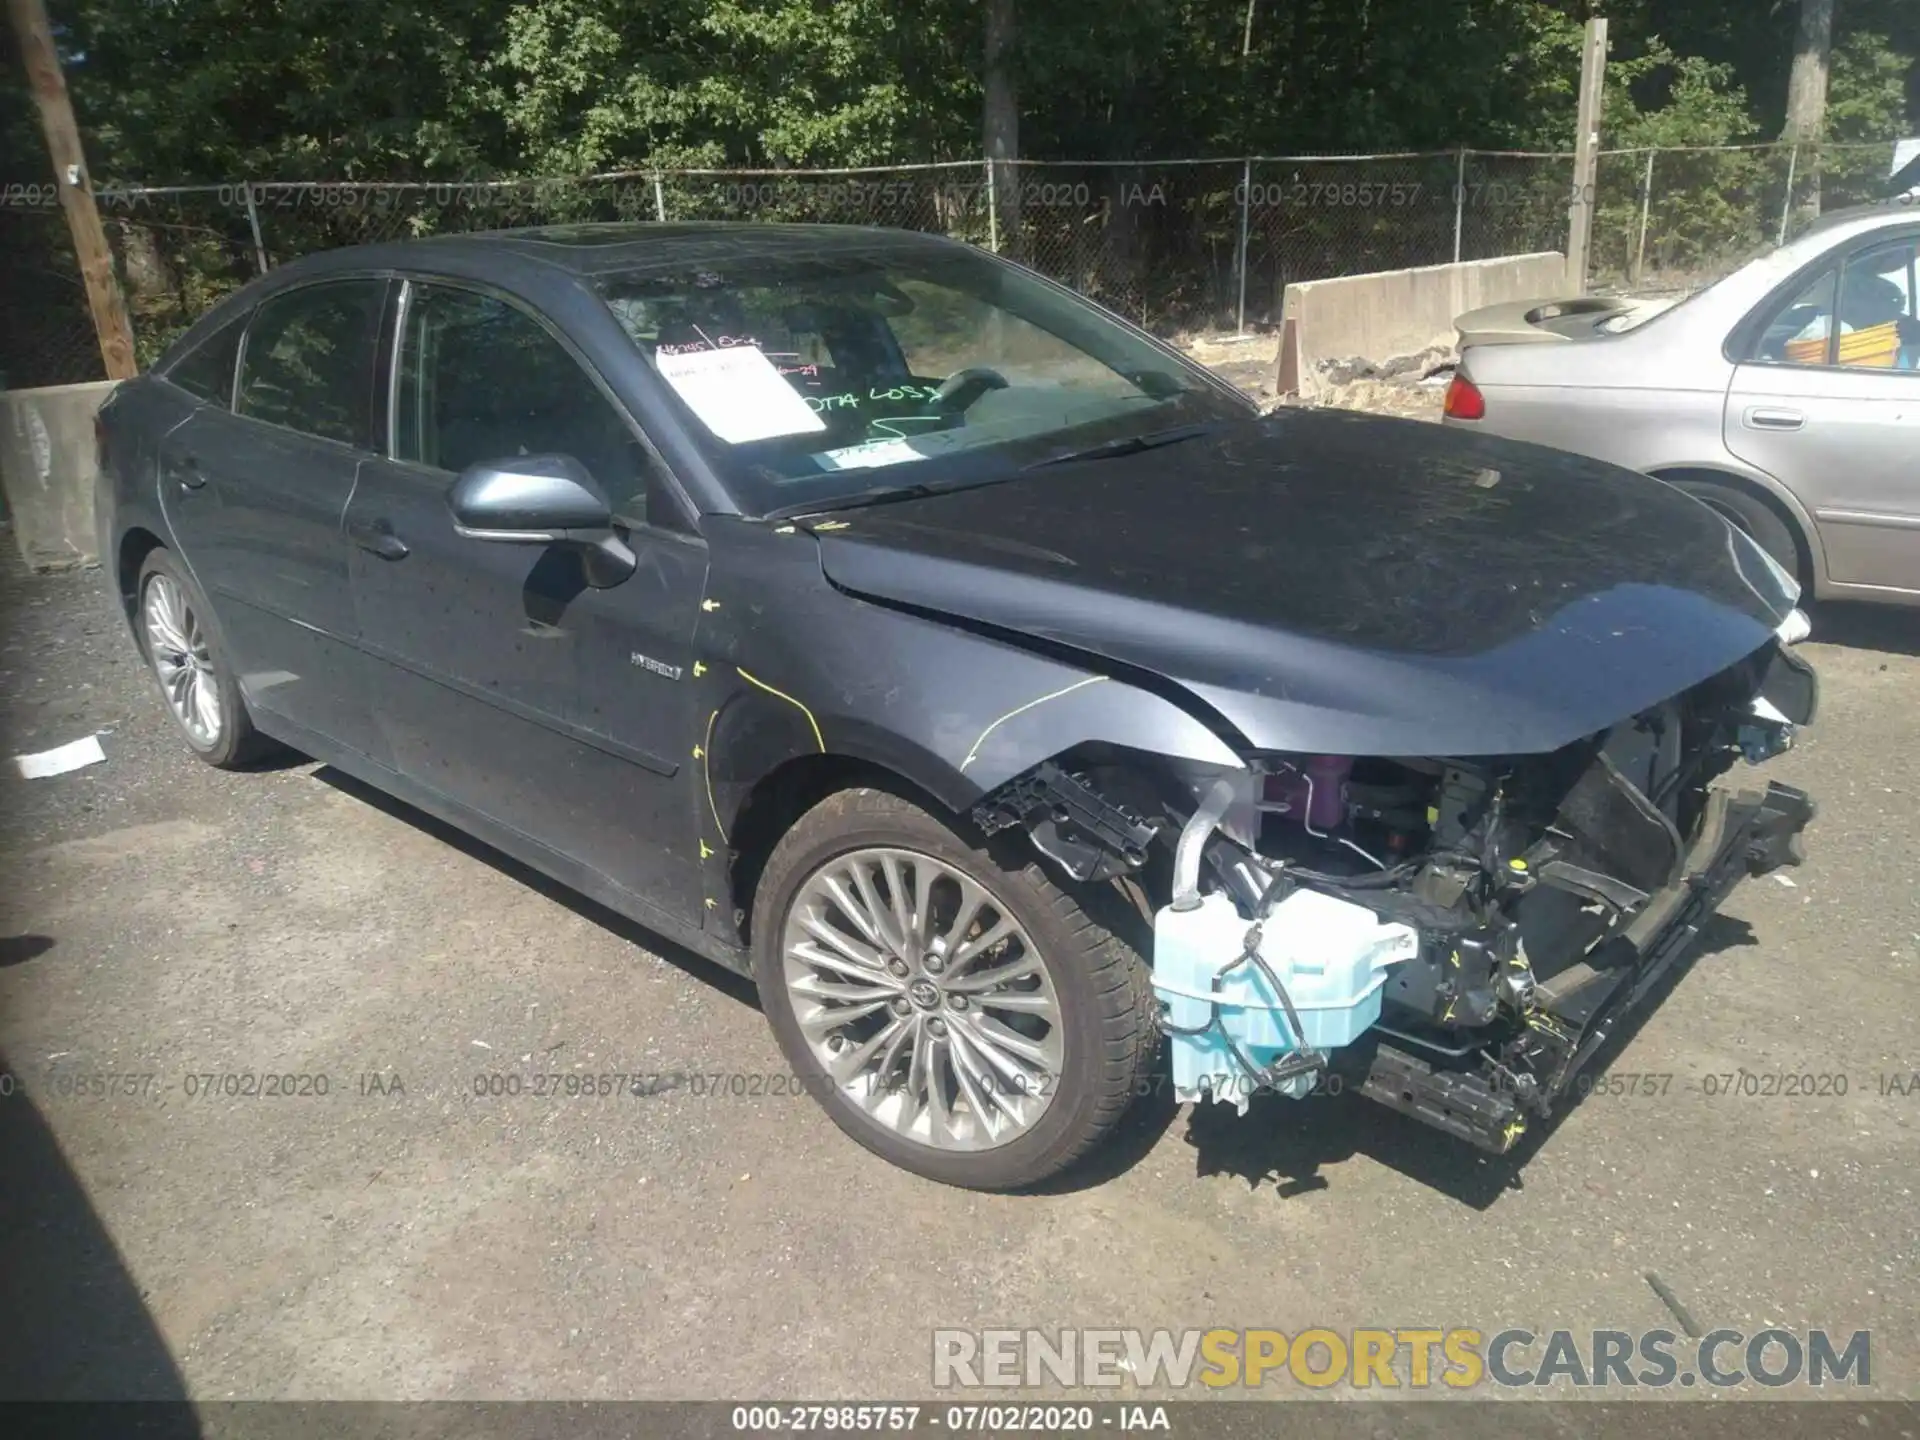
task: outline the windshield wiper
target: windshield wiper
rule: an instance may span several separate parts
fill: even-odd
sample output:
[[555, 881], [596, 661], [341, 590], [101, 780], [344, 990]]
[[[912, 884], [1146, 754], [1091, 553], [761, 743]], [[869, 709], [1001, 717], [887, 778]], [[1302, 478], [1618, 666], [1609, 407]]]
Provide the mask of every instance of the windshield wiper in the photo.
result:
[[765, 512], [764, 519], [775, 520], [881, 505], [1007, 483], [1022, 473], [1046, 466], [1126, 455], [1167, 446], [1208, 434], [1216, 427], [1209, 423], [1184, 425], [1142, 435], [1127, 436], [1032, 461], [1016, 472], [937, 482], [912, 482], [876, 487], [866, 491], [825, 500], [801, 501]]
[[1125, 456], [1182, 442], [1208, 434], [1213, 427], [1205, 424], [1195, 424], [1139, 435], [1126, 436], [1043, 458], [1023, 467], [1028, 470], [1063, 464]]
[[876, 488], [849, 496], [801, 502], [766, 512], [765, 518], [771, 520], [829, 514], [840, 510], [862, 508], [927, 497], [1004, 483], [1011, 476], [988, 476], [938, 483], [916, 482]]

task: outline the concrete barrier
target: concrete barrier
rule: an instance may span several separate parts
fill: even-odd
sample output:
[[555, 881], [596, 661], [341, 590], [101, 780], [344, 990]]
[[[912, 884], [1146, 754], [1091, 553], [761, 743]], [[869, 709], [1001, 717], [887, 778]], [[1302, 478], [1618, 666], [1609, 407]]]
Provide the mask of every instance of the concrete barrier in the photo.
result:
[[0, 392], [0, 480], [15, 537], [27, 565], [38, 570], [69, 568], [95, 561], [94, 488], [97, 470], [93, 419], [115, 382], [107, 381]]
[[1295, 283], [1285, 287], [1282, 311], [1282, 339], [1277, 372], [1277, 392], [1313, 398], [1319, 388], [1319, 361], [1357, 356], [1378, 362], [1453, 342], [1452, 319], [1469, 310], [1506, 301], [1557, 296], [1565, 287], [1565, 256], [1559, 252], [1547, 252]]

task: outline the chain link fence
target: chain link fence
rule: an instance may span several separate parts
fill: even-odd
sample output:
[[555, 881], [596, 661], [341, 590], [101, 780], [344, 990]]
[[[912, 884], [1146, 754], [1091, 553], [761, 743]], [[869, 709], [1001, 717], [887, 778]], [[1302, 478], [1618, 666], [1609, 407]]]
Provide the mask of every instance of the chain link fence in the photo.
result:
[[[148, 364], [206, 307], [271, 266], [321, 249], [452, 232], [600, 221], [781, 221], [879, 225], [940, 233], [997, 250], [1073, 287], [1157, 332], [1265, 328], [1278, 319], [1284, 288], [1294, 281], [1565, 248], [1574, 175], [1571, 154], [1456, 150], [1448, 152], [1127, 163], [1018, 162], [990, 172], [982, 162], [836, 170], [640, 170], [581, 178], [456, 182], [321, 182], [105, 187], [96, 194], [126, 291], [141, 364]], [[1700, 283], [1782, 237], [1821, 204], [1827, 209], [1883, 195], [1894, 149], [1888, 144], [1603, 151], [1594, 188], [1592, 271], [1597, 284], [1665, 288]], [[97, 379], [101, 363], [54, 185], [7, 184], [0, 197], [0, 389]]]
[[1697, 147], [1603, 151], [1598, 158], [1590, 266], [1597, 282], [1634, 288], [1687, 289], [1713, 280], [1762, 250], [1786, 240], [1818, 213], [1877, 200], [1887, 195], [1896, 146], [1892, 141], [1854, 144]]

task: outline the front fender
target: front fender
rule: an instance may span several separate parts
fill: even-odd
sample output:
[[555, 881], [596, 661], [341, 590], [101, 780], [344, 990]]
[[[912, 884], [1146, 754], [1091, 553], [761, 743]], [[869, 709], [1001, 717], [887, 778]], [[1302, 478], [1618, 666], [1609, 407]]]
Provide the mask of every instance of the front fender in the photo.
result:
[[758, 780], [790, 760], [817, 753], [865, 760], [903, 775], [956, 813], [1040, 762], [1079, 745], [1101, 743], [1215, 767], [1240, 768], [1243, 762], [1233, 749], [1201, 721], [1166, 699], [1113, 677], [1034, 655], [930, 622], [881, 610], [865, 627], [867, 634], [895, 626], [920, 630], [912, 649], [925, 658], [925, 668], [891, 667], [836, 683], [829, 668], [794, 663], [761, 665], [773, 678], [736, 663], [703, 704], [701, 755], [712, 819], [723, 837]]
[[[956, 814], [1025, 770], [1078, 745], [1101, 743], [1211, 767], [1242, 768], [1241, 755], [1195, 700], [1192, 708], [1094, 667], [1047, 656], [934, 619], [857, 599], [834, 589], [819, 571], [815, 542], [803, 532], [730, 524], [716, 527], [713, 571], [696, 641], [695, 686], [702, 859], [721, 867], [742, 808], [760, 782], [785, 763], [813, 754], [867, 761], [905, 777]], [[725, 894], [717, 868], [706, 891]]]

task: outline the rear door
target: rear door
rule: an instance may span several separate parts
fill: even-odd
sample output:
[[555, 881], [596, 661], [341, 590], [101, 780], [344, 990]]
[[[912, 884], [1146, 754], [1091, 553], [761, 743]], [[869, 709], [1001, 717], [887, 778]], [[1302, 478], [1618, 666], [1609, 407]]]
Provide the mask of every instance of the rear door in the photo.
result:
[[[411, 282], [401, 300], [390, 456], [365, 467], [346, 517], [362, 645], [377, 665], [376, 709], [399, 770], [410, 779], [596, 873], [628, 893], [686, 919], [698, 916], [687, 694], [707, 551], [697, 538], [656, 525], [649, 509], [660, 463], [620, 407], [552, 325], [523, 303], [475, 286]], [[463, 538], [455, 533], [446, 497], [461, 470], [478, 462], [554, 452], [580, 460], [608, 496], [639, 563], [636, 574], [609, 590], [588, 588], [576, 550]]]
[[159, 459], [160, 499], [177, 544], [209, 597], [247, 697], [269, 729], [299, 744], [303, 730], [376, 757], [380, 749], [351, 644], [357, 631], [341, 520], [360, 465], [374, 452], [374, 362], [388, 282], [380, 277], [314, 283], [270, 297], [252, 312], [240, 341], [232, 405], [220, 404], [215, 388], [202, 384], [203, 406], [162, 441]]
[[1844, 584], [1920, 590], [1920, 314], [1916, 314], [1916, 234], [1889, 237], [1883, 232], [1816, 273], [1758, 327], [1751, 354], [1736, 367], [1723, 423], [1728, 450], [1783, 482], [1802, 499], [1819, 524], [1829, 579]]

